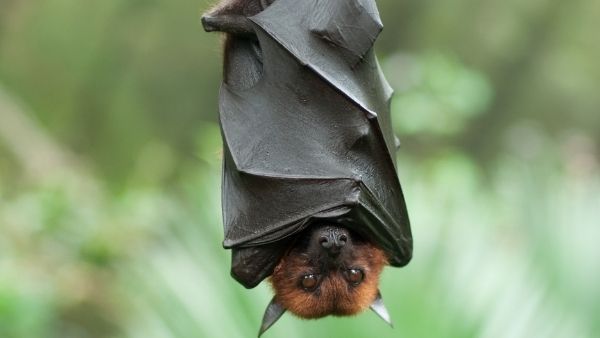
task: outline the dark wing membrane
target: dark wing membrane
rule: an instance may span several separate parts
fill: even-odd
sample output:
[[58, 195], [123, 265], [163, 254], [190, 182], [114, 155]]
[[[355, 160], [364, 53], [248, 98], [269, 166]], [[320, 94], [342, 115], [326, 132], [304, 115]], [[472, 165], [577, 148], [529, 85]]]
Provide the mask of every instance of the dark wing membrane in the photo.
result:
[[256, 286], [267, 277], [272, 274], [282, 255], [286, 252], [289, 241], [284, 240], [267, 245], [250, 247], [232, 248], [231, 271], [231, 276], [247, 288], [252, 288]]
[[378, 117], [378, 122], [392, 161], [395, 166], [395, 139], [392, 132], [389, 111], [389, 104], [393, 91], [383, 75], [372, 48], [374, 42], [383, 27], [374, 0], [277, 0], [269, 8], [250, 19], [287, 50], [302, 64], [307, 66], [365, 110], [370, 115]]
[[[239, 248], [275, 243], [303, 229], [315, 218], [347, 219], [363, 233], [382, 243], [392, 258], [392, 264], [399, 265], [406, 260], [411, 241], [407, 215], [401, 190], [379, 120], [369, 113], [319, 74], [299, 63], [297, 58], [261, 29], [256, 29], [263, 56], [263, 75], [254, 87], [242, 90], [223, 85], [220, 100], [221, 122], [225, 147], [223, 202], [226, 247]], [[353, 219], [366, 219], [369, 223], [351, 222], [351, 213], [357, 214]]]
[[278, 241], [304, 229], [311, 218], [317, 217], [321, 214], [330, 215], [332, 210], [347, 210], [346, 205], [356, 204], [358, 200], [358, 183], [349, 179], [322, 179], [291, 177], [276, 177], [268, 175], [250, 174], [240, 171], [233, 165], [231, 160], [226, 160], [223, 187], [223, 202], [225, 233], [224, 247], [229, 248], [240, 246], [249, 246], [262, 245]]

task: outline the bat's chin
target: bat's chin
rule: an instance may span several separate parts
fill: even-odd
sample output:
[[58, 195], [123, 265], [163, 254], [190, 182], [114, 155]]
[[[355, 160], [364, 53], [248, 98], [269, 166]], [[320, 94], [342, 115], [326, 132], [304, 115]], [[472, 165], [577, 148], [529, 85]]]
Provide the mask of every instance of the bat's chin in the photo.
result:
[[353, 290], [348, 287], [342, 278], [328, 278], [322, 282], [321, 291], [310, 295], [303, 295], [297, 294], [297, 298], [284, 299], [285, 297], [281, 298], [281, 302], [290, 312], [299, 317], [307, 319], [317, 319], [331, 315], [336, 316], [350, 316], [358, 314], [367, 309], [373, 302], [376, 298], [378, 293], [378, 278], [372, 278], [367, 285]]
[[339, 274], [332, 274], [323, 278], [318, 288], [311, 292], [298, 288], [293, 289], [281, 284], [277, 277], [271, 279], [276, 292], [275, 297], [280, 304], [296, 316], [307, 319], [317, 319], [331, 315], [336, 316], [351, 316], [362, 312], [372, 304], [378, 295], [378, 283], [379, 275], [372, 275], [360, 285], [354, 287], [349, 285], [344, 277]]

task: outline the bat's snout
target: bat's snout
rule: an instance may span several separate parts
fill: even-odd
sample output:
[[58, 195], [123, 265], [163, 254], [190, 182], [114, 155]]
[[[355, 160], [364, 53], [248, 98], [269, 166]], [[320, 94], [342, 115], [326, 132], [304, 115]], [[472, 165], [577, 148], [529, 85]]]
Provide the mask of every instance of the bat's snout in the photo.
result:
[[328, 254], [333, 255], [338, 255], [343, 247], [347, 244], [350, 236], [347, 230], [337, 227], [330, 226], [320, 229], [317, 238], [319, 244]]

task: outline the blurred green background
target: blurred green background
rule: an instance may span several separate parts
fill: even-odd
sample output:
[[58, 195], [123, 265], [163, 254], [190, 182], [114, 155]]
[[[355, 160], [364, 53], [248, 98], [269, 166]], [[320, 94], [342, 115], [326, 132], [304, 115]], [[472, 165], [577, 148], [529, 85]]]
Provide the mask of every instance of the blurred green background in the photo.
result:
[[[198, 18], [211, 4], [205, 1], [71, 0], [0, 0], [0, 338], [141, 337], [254, 337], [271, 294], [266, 284], [248, 292], [229, 277], [229, 252], [221, 249], [220, 184], [220, 140], [217, 122], [217, 97], [220, 80], [221, 49], [218, 35], [202, 33]], [[286, 315], [264, 337], [600, 337], [600, 38], [600, 2], [592, 0], [472, 1], [379, 0], [385, 28], [376, 46], [385, 74], [397, 92], [393, 106], [394, 129], [404, 143], [398, 155], [399, 173], [409, 208], [415, 240], [414, 259], [405, 269], [386, 269], [380, 287], [396, 326], [391, 330], [371, 312], [352, 318], [303, 321]]]

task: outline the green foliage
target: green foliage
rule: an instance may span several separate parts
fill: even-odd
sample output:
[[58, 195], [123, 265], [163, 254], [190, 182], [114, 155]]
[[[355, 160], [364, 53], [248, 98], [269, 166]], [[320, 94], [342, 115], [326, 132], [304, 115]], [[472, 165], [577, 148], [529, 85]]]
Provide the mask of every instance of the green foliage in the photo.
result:
[[392, 85], [400, 90], [398, 97], [393, 101], [392, 106], [395, 119], [394, 128], [400, 135], [423, 134], [431, 133], [445, 135], [452, 135], [460, 133], [467, 127], [474, 117], [485, 112], [491, 100], [491, 88], [485, 77], [479, 73], [467, 68], [452, 58], [439, 54], [427, 54], [420, 56], [412, 56], [399, 54], [388, 59], [385, 68], [391, 70], [385, 73], [397, 82]]

